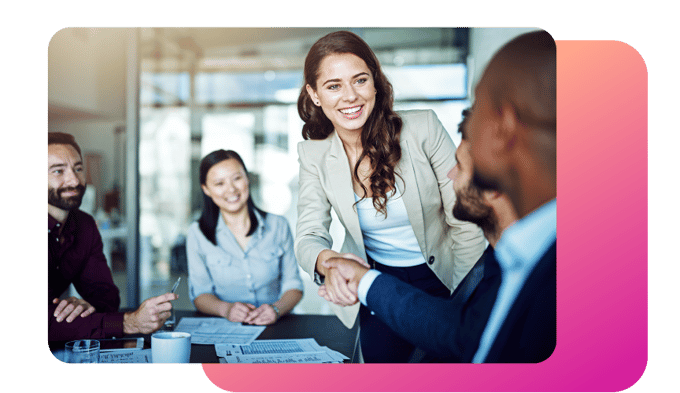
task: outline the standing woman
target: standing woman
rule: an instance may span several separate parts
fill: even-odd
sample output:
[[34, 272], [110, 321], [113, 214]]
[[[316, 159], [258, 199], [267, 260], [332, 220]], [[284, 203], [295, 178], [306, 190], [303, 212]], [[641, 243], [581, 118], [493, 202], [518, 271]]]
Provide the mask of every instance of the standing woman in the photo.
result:
[[187, 237], [187, 249], [190, 297], [199, 311], [207, 314], [220, 316], [232, 321], [260, 325], [272, 324], [279, 318], [290, 311], [302, 298], [303, 284], [300, 277], [293, 251], [293, 240], [287, 221], [283, 217], [262, 211], [255, 206], [250, 198], [248, 173], [240, 156], [234, 151], [217, 150], [204, 157], [199, 168], [200, 182], [204, 195], [204, 205], [201, 217], [190, 226]]
[[[484, 252], [485, 242], [481, 230], [472, 224], [459, 221], [452, 216], [455, 195], [447, 173], [455, 164], [455, 146], [432, 110], [394, 112], [392, 86], [382, 72], [376, 56], [363, 40], [351, 32], [339, 31], [324, 36], [313, 45], [305, 59], [304, 74], [305, 83], [298, 101], [298, 112], [304, 123], [302, 133], [305, 140], [298, 145], [300, 169], [297, 233], [295, 243], [296, 256], [300, 264], [318, 284], [325, 283], [328, 294], [335, 304], [330, 306], [346, 326], [352, 327], [359, 313], [361, 350], [365, 362], [407, 362], [414, 348], [390, 330], [349, 292], [346, 282], [335, 269], [326, 269], [322, 262], [336, 255], [358, 260], [365, 259], [376, 269], [396, 276], [434, 295], [446, 298]], [[345, 238], [340, 255], [331, 249], [332, 241], [329, 231], [332, 207], [345, 229]]]

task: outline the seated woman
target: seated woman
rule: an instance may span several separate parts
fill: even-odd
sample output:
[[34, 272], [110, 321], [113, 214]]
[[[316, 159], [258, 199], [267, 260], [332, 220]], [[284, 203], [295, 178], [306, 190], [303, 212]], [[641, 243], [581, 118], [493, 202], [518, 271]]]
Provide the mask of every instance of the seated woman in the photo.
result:
[[271, 324], [291, 310], [302, 299], [303, 287], [293, 249], [293, 240], [286, 218], [265, 212], [255, 207], [249, 195], [249, 182], [247, 170], [240, 156], [234, 151], [217, 150], [204, 157], [199, 168], [200, 183], [204, 194], [204, 205], [201, 217], [189, 227], [186, 244], [189, 275], [189, 294], [197, 309], [203, 313], [224, 317], [231, 321], [260, 325]]

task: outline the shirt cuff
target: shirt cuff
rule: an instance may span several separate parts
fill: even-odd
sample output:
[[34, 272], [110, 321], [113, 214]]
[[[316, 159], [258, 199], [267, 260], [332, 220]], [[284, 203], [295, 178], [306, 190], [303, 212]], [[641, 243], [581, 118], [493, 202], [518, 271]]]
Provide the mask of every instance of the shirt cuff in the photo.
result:
[[375, 269], [371, 269], [367, 272], [366, 272], [360, 281], [357, 291], [358, 293], [358, 297], [361, 303], [365, 306], [367, 305], [366, 301], [368, 292], [373, 282], [381, 273]]
[[297, 290], [304, 291], [304, 285], [301, 279], [299, 280], [295, 279], [283, 282], [282, 283], [280, 293], [281, 297], [286, 291], [294, 289]]
[[104, 317], [102, 323], [104, 338], [121, 337], [124, 333], [124, 312], [117, 312], [113, 313], [107, 313]]

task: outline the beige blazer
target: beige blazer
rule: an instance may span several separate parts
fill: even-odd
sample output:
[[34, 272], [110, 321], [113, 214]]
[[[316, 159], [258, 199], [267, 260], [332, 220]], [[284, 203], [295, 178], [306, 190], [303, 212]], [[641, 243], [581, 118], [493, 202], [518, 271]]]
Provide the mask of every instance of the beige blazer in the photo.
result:
[[[486, 245], [482, 231], [475, 225], [455, 219], [452, 214], [455, 197], [451, 181], [446, 175], [455, 165], [455, 145], [433, 111], [412, 110], [399, 112], [403, 122], [400, 140], [402, 156], [395, 170], [403, 180], [397, 179], [397, 187], [403, 196], [408, 216], [424, 258], [430, 268], [449, 289], [453, 290], [476, 262], [483, 252]], [[355, 202], [349, 163], [338, 134], [334, 132], [324, 140], [309, 140], [298, 143], [299, 162], [300, 166], [298, 212], [295, 245], [295, 252], [299, 265], [313, 278], [317, 256], [323, 249], [331, 249], [332, 241], [329, 231], [332, 207], [346, 231], [341, 252], [349, 252], [367, 260], [358, 214], [353, 206]], [[331, 304], [331, 308], [347, 327], [353, 327], [358, 311], [359, 304], [347, 307], [342, 307]]]

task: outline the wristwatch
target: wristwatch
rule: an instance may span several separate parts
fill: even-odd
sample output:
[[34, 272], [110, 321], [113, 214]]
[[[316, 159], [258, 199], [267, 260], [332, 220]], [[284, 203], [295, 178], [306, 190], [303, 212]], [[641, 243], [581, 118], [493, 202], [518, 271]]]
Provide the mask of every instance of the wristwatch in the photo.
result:
[[314, 272], [314, 282], [318, 285], [323, 285], [325, 277], [320, 275], [315, 269]]
[[280, 316], [280, 311], [278, 307], [273, 304], [270, 304], [270, 305], [275, 312], [276, 314], [277, 320]]

